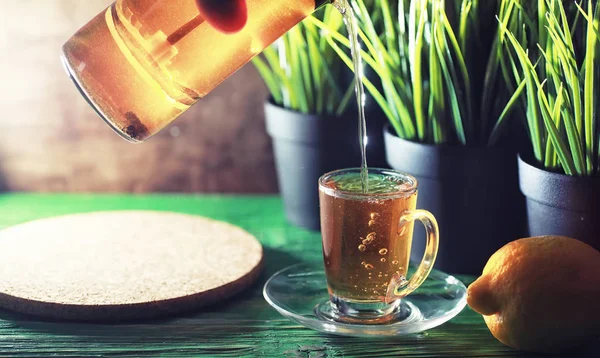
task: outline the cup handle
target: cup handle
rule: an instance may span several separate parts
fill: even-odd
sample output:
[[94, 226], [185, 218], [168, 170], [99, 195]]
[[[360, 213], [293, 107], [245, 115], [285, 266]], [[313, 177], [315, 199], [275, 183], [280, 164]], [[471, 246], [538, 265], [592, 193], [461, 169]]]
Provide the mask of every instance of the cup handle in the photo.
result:
[[403, 212], [399, 222], [399, 231], [405, 225], [416, 220], [420, 221], [424, 225], [426, 233], [426, 246], [424, 255], [419, 266], [416, 271], [409, 280], [397, 275], [394, 276], [388, 287], [389, 287], [386, 297], [386, 303], [390, 303], [396, 300], [407, 296], [420, 286], [425, 280], [433, 267], [437, 255], [439, 243], [439, 231], [437, 222], [434, 216], [429, 212], [425, 210], [408, 210]]

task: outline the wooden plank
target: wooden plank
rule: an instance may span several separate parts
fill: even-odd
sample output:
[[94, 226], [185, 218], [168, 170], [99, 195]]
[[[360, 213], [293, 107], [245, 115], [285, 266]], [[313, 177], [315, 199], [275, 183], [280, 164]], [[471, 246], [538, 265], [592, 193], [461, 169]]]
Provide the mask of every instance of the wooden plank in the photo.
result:
[[[171, 319], [115, 325], [83, 324], [47, 322], [0, 310], [0, 357], [95, 356], [152, 356], [173, 357], [196, 356], [219, 357], [438, 357], [506, 357], [533, 356], [506, 347], [491, 336], [480, 315], [467, 308], [450, 322], [426, 332], [397, 338], [366, 339], [325, 335], [305, 328], [282, 317], [265, 302], [262, 296], [262, 286], [271, 274], [284, 267], [302, 261], [321, 263], [320, 234], [288, 226], [284, 219], [279, 198], [272, 196], [248, 196], [244, 197], [216, 196], [151, 195], [147, 196], [101, 195], [6, 194], [0, 196], [0, 228], [40, 217], [86, 211], [120, 209], [139, 209], [170, 210], [203, 215], [231, 222], [242, 227], [256, 235], [265, 247], [265, 269], [258, 283], [247, 291], [225, 302]], [[582, 352], [568, 352], [571, 357], [596, 357], [598, 353], [597, 346]], [[473, 277], [460, 276], [467, 284]]]

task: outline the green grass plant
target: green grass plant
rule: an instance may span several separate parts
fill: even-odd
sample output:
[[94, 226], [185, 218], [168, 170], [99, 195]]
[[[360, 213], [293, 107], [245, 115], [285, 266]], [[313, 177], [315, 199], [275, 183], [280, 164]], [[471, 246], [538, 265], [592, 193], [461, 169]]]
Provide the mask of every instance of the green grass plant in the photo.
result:
[[599, 40], [600, 4], [590, 0], [571, 1], [553, 0], [505, 0], [503, 5], [508, 17], [521, 18], [523, 27], [509, 29], [502, 21], [501, 40], [509, 49], [509, 60], [514, 79], [526, 89], [519, 100], [525, 109], [527, 126], [534, 159], [541, 168], [575, 176], [593, 176], [599, 174], [600, 149], [600, 135], [598, 125], [598, 102], [600, 86], [600, 44]]
[[[354, 94], [354, 83], [347, 74], [348, 70], [343, 62], [321, 34], [320, 30], [311, 20], [304, 20], [263, 52], [261, 56], [254, 57], [252, 61], [268, 88], [272, 99], [275, 103], [285, 108], [308, 114], [313, 114], [337, 116], [344, 114], [355, 99]], [[341, 34], [346, 34], [341, 14], [332, 6], [325, 6], [310, 17], [316, 19], [322, 23], [327, 23], [330, 28]]]
[[[456, 144], [474, 147], [494, 146], [518, 101], [519, 96], [515, 89], [523, 90], [523, 86], [518, 87], [513, 76], [503, 60], [503, 46], [497, 39], [499, 24], [496, 19], [501, 0], [379, 0], [370, 1], [355, 0], [353, 4], [360, 27], [360, 37], [363, 44], [362, 58], [380, 83], [364, 78], [365, 87], [386, 115], [399, 137], [413, 141], [432, 144]], [[348, 39], [326, 21], [312, 18], [308, 19], [322, 30], [331, 46], [350, 68], [352, 63], [347, 54], [349, 44]], [[521, 26], [511, 22], [506, 26]]]

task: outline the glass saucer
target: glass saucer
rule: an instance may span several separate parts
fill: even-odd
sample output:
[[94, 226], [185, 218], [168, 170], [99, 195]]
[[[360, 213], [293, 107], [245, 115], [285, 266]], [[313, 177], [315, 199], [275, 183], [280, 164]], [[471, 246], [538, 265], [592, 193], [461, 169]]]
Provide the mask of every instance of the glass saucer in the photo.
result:
[[433, 269], [426, 281], [413, 293], [401, 300], [400, 319], [392, 323], [376, 325], [368, 324], [345, 323], [326, 319], [315, 310], [322, 310], [329, 300], [325, 275], [322, 267], [301, 263], [286, 268], [274, 274], [266, 283], [263, 290], [263, 294], [267, 302], [277, 310], [282, 315], [304, 326], [322, 332], [350, 336], [397, 336], [416, 333], [439, 326], [457, 315], [466, 306], [466, 288], [464, 284], [454, 277]]

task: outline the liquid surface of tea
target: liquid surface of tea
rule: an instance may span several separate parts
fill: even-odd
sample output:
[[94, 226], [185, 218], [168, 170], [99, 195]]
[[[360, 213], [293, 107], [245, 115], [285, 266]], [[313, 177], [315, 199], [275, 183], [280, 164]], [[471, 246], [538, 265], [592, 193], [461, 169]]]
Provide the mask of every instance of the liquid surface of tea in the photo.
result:
[[356, 194], [382, 194], [399, 193], [399, 195], [406, 195], [403, 193], [414, 188], [414, 183], [410, 182], [403, 178], [391, 175], [385, 175], [378, 173], [368, 173], [368, 180], [369, 184], [367, 192], [363, 191], [362, 182], [362, 172], [361, 174], [361, 178], [357, 178], [356, 172], [348, 172], [337, 176], [326, 182], [329, 187], [349, 195]]
[[79, 88], [98, 113], [121, 135], [131, 141], [142, 141], [160, 130], [274, 41], [325, 2], [324, 0], [246, 0], [247, 18], [242, 30], [234, 33], [225, 33], [214, 28], [200, 16], [196, 0], [171, 1], [167, 0], [117, 0], [113, 5], [97, 16], [73, 36], [63, 48], [63, 62]]
[[[352, 196], [352, 193], [361, 194], [363, 189], [359, 172], [355, 172], [330, 178], [322, 183], [320, 193], [323, 253], [329, 293], [337, 297], [356, 302], [384, 302], [391, 282], [397, 283], [405, 279], [408, 267], [413, 229], [413, 222], [400, 227], [399, 222], [404, 210], [412, 210], [416, 207], [417, 193], [414, 184], [397, 177], [374, 173], [369, 173], [369, 189], [373, 195]], [[375, 194], [392, 194], [379, 197]]]

